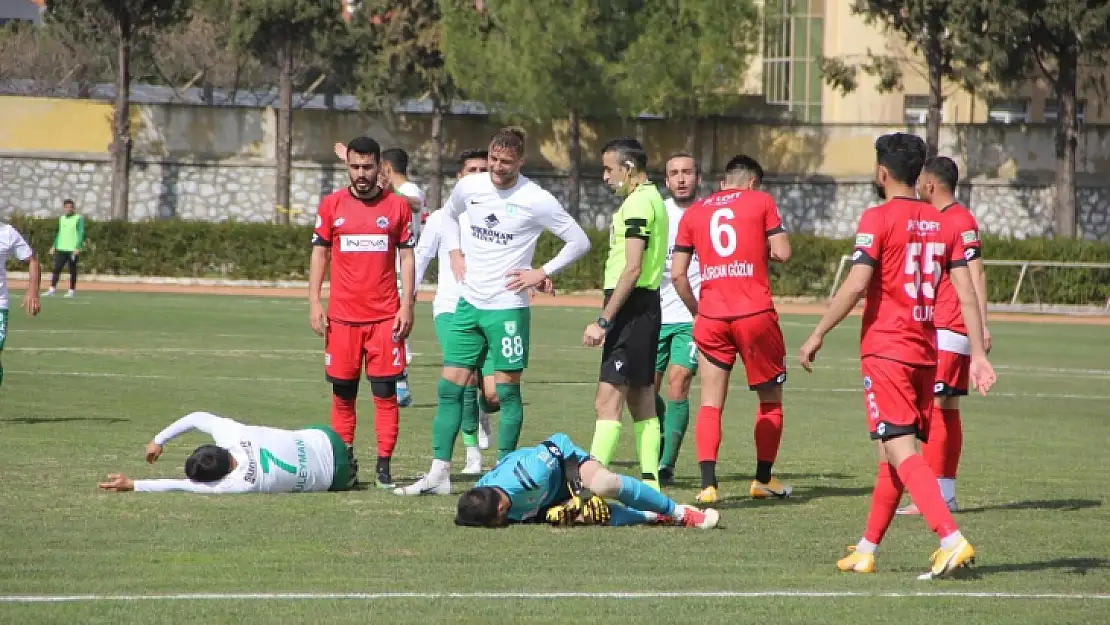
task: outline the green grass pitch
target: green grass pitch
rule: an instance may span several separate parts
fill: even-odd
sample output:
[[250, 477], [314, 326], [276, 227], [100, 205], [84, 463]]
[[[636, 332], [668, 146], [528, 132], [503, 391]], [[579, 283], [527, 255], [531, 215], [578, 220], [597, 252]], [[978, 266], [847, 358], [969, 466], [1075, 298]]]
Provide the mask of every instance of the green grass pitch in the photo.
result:
[[[330, 388], [322, 380], [321, 342], [307, 326], [307, 304], [301, 300], [172, 295], [89, 293], [73, 300], [46, 299], [42, 316], [32, 321], [13, 306], [0, 400], [0, 596], [0, 623], [567, 623], [777, 623], [857, 622], [930, 623], [1097, 623], [1110, 615], [1110, 516], [1105, 503], [1110, 472], [1110, 327], [993, 323], [998, 396], [965, 400], [965, 448], [959, 486], [960, 524], [979, 552], [978, 564], [966, 578], [932, 583], [916, 581], [936, 543], [920, 518], [897, 518], [880, 552], [878, 575], [838, 574], [833, 563], [862, 532], [875, 465], [866, 433], [857, 362], [858, 318], [832, 334], [812, 376], [792, 363], [786, 396], [786, 430], [776, 472], [796, 489], [793, 499], [758, 503], [745, 496], [754, 466], [751, 430], [756, 398], [737, 384], [726, 409], [722, 460], [722, 529], [710, 532], [665, 528], [513, 528], [489, 531], [453, 527], [454, 497], [403, 499], [382, 491], [212, 498], [181, 494], [99, 493], [94, 484], [112, 470], [137, 477], [176, 476], [200, 434], [174, 441], [154, 468], [142, 462], [142, 448], [159, 429], [188, 411], [203, 409], [251, 423], [290, 428], [327, 420]], [[598, 351], [580, 347], [581, 332], [593, 310], [536, 308], [531, 365], [524, 384], [526, 445], [561, 430], [586, 447], [591, 438]], [[404, 410], [394, 477], [408, 481], [427, 469], [439, 358], [427, 305], [420, 305], [413, 347], [418, 354], [411, 371], [416, 406]], [[240, 599], [199, 597], [159, 600], [94, 599], [52, 603], [13, 603], [16, 595], [143, 595], [177, 593], [416, 593], [402, 597]], [[690, 503], [698, 487], [691, 428], [671, 496]], [[816, 319], [783, 317], [791, 360]], [[363, 399], [359, 456], [373, 458], [372, 404]], [[633, 436], [625, 432], [616, 467], [635, 474]], [[582, 596], [603, 591], [647, 593], [636, 597]], [[456, 494], [470, 481], [455, 480]]]

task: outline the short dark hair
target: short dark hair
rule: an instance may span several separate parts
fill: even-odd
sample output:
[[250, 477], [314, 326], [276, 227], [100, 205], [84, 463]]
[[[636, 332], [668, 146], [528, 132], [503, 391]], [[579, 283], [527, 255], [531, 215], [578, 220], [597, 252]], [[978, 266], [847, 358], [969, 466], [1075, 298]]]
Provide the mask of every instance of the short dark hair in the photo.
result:
[[877, 164], [886, 168], [890, 174], [896, 181], [909, 185], [915, 184], [925, 162], [927, 153], [925, 141], [916, 135], [901, 132], [887, 134], [878, 138], [875, 143], [876, 156]]
[[488, 149], [469, 148], [462, 151], [458, 156], [457, 163], [462, 167], [467, 161], [475, 159], [488, 159]]
[[695, 173], [701, 175], [700, 166], [695, 156], [689, 152], [684, 150], [680, 150], [671, 154], [664, 163], [664, 168], [670, 160], [678, 158], [688, 158], [694, 161]]
[[381, 153], [381, 160], [390, 164], [395, 172], [401, 175], [407, 175], [407, 170], [409, 163], [409, 156], [402, 148], [392, 148], [386, 150]]
[[750, 177], [758, 184], [762, 183], [764, 176], [764, 170], [758, 161], [754, 158], [750, 156], [741, 154], [732, 157], [726, 165], [725, 170], [726, 178], [732, 178], [742, 176]]
[[495, 487], [474, 487], [461, 495], [458, 502], [455, 524], [459, 526], [478, 527], [497, 527], [498, 510], [500, 498]]
[[382, 155], [380, 145], [374, 139], [364, 136], [360, 136], [349, 142], [346, 147], [348, 154], [353, 153], [363, 155], [374, 156], [376, 161], [380, 162]]
[[648, 156], [642, 145], [637, 139], [630, 137], [621, 137], [610, 141], [604, 145], [601, 151], [603, 155], [610, 152], [616, 152], [619, 158], [622, 162], [629, 161], [638, 169], [642, 171], [647, 168], [648, 160]]
[[959, 181], [959, 170], [957, 165], [953, 159], [942, 156], [937, 156], [927, 159], [924, 163], [922, 171], [933, 175], [945, 185], [949, 191], [955, 191], [957, 185]]
[[73, 199], [66, 198], [63, 202], [63, 207], [66, 206], [74, 206], [75, 208], [75, 203]]
[[228, 475], [231, 470], [231, 453], [226, 449], [213, 444], [199, 446], [187, 459], [185, 465], [186, 476], [192, 481], [206, 483], [219, 481]]
[[525, 155], [525, 146], [526, 134], [522, 128], [514, 126], [501, 128], [491, 139], [489, 149], [505, 149], [512, 150], [519, 156]]

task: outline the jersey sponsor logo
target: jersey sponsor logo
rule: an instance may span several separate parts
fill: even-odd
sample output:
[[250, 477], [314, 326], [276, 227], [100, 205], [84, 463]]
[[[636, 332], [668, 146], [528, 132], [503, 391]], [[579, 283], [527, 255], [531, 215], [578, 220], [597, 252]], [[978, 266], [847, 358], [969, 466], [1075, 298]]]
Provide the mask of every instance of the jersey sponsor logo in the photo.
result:
[[704, 200], [704, 204], [711, 206], [718, 206], [730, 204], [739, 198], [743, 193], [743, 191], [736, 191], [725, 194], [712, 196]]
[[979, 240], [979, 234], [974, 230], [970, 230], [962, 233], [961, 236], [962, 241], [965, 245], [973, 243]]
[[939, 232], [941, 227], [940, 223], [935, 221], [930, 221], [914, 220], [912, 219], [907, 221], [907, 232], [915, 232], [922, 235]]
[[333, 222], [333, 227], [338, 227], [342, 226], [345, 222], [345, 218], [341, 217], [340, 217]]
[[868, 248], [872, 247], [874, 240], [874, 236], [871, 234], [862, 233], [857, 235], [855, 245], [858, 247], [864, 247]]
[[377, 235], [342, 235], [340, 238], [340, 251], [345, 252], [376, 252], [381, 253], [389, 251], [389, 236], [382, 234]]
[[379, 216], [375, 222], [377, 227], [383, 229], [387, 228], [389, 225], [389, 221], [387, 217], [383, 216]]
[[515, 234], [501, 232], [496, 230], [492, 227], [483, 227], [471, 224], [471, 235], [474, 239], [485, 242], [498, 244], [506, 247], [514, 238]]
[[498, 219], [495, 214], [491, 213], [484, 218], [484, 222], [487, 228], [495, 228], [500, 223]]
[[754, 263], [743, 261], [734, 261], [732, 262], [715, 265], [708, 265], [703, 267], [702, 274], [703, 281], [709, 281], [722, 278], [731, 277], [749, 278], [754, 276]]

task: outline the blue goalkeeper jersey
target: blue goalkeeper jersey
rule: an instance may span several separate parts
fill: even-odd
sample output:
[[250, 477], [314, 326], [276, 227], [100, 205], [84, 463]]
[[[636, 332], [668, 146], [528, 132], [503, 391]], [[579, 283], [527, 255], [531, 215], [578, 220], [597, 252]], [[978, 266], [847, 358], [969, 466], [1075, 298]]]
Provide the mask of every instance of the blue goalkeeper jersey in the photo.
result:
[[574, 444], [566, 434], [557, 432], [540, 445], [518, 450], [502, 458], [492, 470], [484, 475], [477, 483], [478, 487], [487, 486], [500, 488], [507, 493], [511, 501], [508, 517], [510, 522], [528, 522], [546, 508], [565, 501], [570, 498], [561, 462], [546, 445], [551, 444], [566, 458], [582, 463], [591, 457], [586, 451]]

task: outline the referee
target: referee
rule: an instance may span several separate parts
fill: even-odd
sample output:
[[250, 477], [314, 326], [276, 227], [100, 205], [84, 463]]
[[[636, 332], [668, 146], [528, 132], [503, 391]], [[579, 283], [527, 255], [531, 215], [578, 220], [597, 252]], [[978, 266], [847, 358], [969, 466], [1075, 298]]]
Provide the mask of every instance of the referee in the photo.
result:
[[597, 419], [590, 454], [606, 466], [610, 463], [620, 436], [622, 407], [627, 403], [636, 428], [637, 448], [643, 481], [658, 489], [658, 471], [660, 451], [660, 427], [655, 408], [654, 370], [661, 326], [661, 308], [659, 290], [666, 261], [669, 221], [663, 198], [646, 173], [647, 155], [640, 142], [632, 138], [620, 138], [609, 142], [602, 150], [603, 178], [624, 201], [611, 219], [610, 246], [604, 272], [605, 305], [598, 319], [585, 328], [583, 343], [588, 346], [604, 345], [595, 405]]

